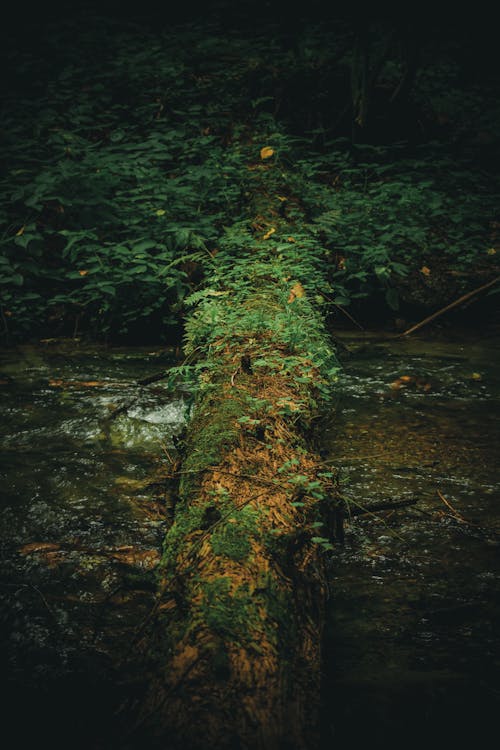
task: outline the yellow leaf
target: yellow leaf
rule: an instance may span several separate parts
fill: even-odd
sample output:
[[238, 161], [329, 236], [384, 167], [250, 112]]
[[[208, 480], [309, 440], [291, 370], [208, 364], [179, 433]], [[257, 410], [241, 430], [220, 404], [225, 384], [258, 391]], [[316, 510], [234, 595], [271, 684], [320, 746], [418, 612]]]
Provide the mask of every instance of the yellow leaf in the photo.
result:
[[481, 374], [477, 372], [473, 372], [471, 375], [471, 379], [476, 380], [480, 380], [482, 379], [482, 375]]
[[85, 276], [90, 272], [87, 270], [79, 270], [79, 275], [81, 276]]
[[284, 202], [288, 200], [286, 199], [288, 198], [281, 196], [278, 195], [277, 197], [280, 202]]
[[426, 276], [429, 276], [431, 273], [430, 269], [426, 266], [422, 266], [422, 267], [420, 270], [421, 273]]
[[163, 216], [166, 212], [165, 210], [161, 209], [160, 209], [155, 212], [157, 216]]
[[263, 237], [263, 240], [267, 240], [272, 234], [276, 232], [276, 229], [273, 227], [271, 227], [265, 234]]
[[25, 228], [24, 224], [16, 233], [16, 236], [20, 236], [24, 233], [25, 229]]
[[303, 298], [305, 295], [305, 291], [303, 287], [300, 282], [296, 282], [290, 291], [290, 294], [288, 300], [289, 304], [293, 303], [297, 298]]
[[295, 243], [296, 241], [294, 237], [290, 236], [287, 239], [288, 242], [291, 243]]
[[494, 247], [487, 249], [487, 251], [486, 251], [488, 255], [495, 255], [497, 252], [496, 248], [492, 248]]
[[268, 159], [273, 156], [274, 152], [274, 150], [270, 147], [263, 147], [260, 152], [261, 159], [264, 160]]

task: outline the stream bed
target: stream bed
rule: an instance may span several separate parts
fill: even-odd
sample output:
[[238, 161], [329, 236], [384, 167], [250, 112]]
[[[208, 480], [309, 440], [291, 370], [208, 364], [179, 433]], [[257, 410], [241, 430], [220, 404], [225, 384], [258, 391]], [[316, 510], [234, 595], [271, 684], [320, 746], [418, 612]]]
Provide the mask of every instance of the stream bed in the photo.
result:
[[[499, 701], [500, 631], [500, 484], [499, 459], [500, 339], [496, 336], [475, 337], [449, 332], [446, 339], [412, 338], [406, 340], [375, 334], [341, 335], [347, 351], [334, 407], [323, 425], [322, 450], [324, 461], [340, 470], [343, 493], [354, 517], [346, 517], [344, 546], [337, 546], [331, 560], [331, 592], [324, 676], [324, 748], [353, 746], [367, 739], [386, 746], [416, 740], [476, 738], [496, 719]], [[116, 684], [117, 659], [131, 647], [154, 602], [154, 574], [167, 524], [168, 493], [163, 478], [185, 418], [189, 394], [171, 392], [163, 380], [140, 386], [137, 381], [176, 363], [172, 349], [108, 349], [57, 342], [0, 353], [1, 611], [3, 673], [9, 696], [6, 715], [22, 707], [31, 719], [23, 725], [14, 724], [20, 748], [34, 738], [49, 737], [52, 747], [106, 748], [127, 746], [96, 739], [128, 688]], [[370, 505], [410, 500], [408, 507], [370, 512]]]

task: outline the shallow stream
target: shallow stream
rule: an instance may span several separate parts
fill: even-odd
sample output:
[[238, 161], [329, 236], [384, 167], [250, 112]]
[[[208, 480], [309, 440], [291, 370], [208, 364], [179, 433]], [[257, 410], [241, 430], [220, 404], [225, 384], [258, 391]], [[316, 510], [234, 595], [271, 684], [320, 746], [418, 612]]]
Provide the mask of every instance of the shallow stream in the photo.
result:
[[[500, 702], [500, 475], [499, 458], [500, 342], [497, 337], [474, 338], [448, 332], [448, 340], [402, 339], [359, 335], [341, 339], [350, 351], [339, 385], [339, 408], [325, 435], [325, 452], [341, 472], [345, 497], [354, 515], [347, 523], [344, 547], [332, 559], [331, 613], [328, 625], [328, 662], [325, 678], [326, 712], [331, 746], [356, 747], [367, 741], [376, 746], [421, 745], [469, 741], [476, 746], [495, 725]], [[403, 501], [416, 501], [406, 508], [354, 516], [371, 505]]]
[[[324, 747], [347, 747], [367, 738], [382, 743], [412, 737], [476, 737], [499, 708], [500, 620], [500, 474], [498, 466], [500, 377], [498, 337], [474, 338], [449, 334], [447, 340], [345, 334], [341, 340], [348, 349], [335, 407], [324, 425], [323, 458], [341, 471], [343, 491], [354, 516], [346, 519], [345, 545], [336, 549], [331, 560], [331, 601], [325, 670]], [[0, 461], [2, 565], [0, 579], [2, 645], [11, 709], [30, 703], [30, 724], [17, 727], [19, 748], [33, 735], [50, 737], [54, 747], [70, 742], [88, 748], [109, 746], [95, 744], [96, 727], [117, 705], [113, 678], [116, 655], [124, 652], [150, 611], [154, 594], [154, 569], [160, 555], [168, 496], [161, 477], [185, 417], [187, 394], [169, 392], [163, 380], [142, 387], [137, 381], [174, 364], [172, 350], [111, 349], [48, 343], [45, 347], [27, 347], [0, 353], [1, 455]], [[408, 507], [360, 514], [374, 504], [393, 503], [410, 500]]]

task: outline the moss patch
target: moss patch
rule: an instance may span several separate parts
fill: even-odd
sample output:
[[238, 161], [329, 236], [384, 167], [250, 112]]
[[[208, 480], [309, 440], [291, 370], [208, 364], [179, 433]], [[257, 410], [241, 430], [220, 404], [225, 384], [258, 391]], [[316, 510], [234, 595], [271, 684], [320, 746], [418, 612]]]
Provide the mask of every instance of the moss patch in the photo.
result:
[[229, 399], [221, 389], [218, 393], [213, 392], [205, 394], [198, 404], [190, 426], [190, 433], [193, 437], [192, 444], [188, 444], [179, 491], [181, 498], [187, 499], [199, 488], [202, 472], [209, 467], [220, 462], [222, 455], [232, 446], [236, 443], [240, 431], [237, 420], [243, 412], [241, 401], [233, 396]]
[[235, 561], [242, 561], [247, 558], [251, 551], [251, 538], [257, 534], [257, 512], [248, 506], [240, 510], [236, 510], [230, 516], [227, 521], [214, 529], [211, 538], [211, 544], [213, 551], [216, 555], [223, 555]]
[[211, 630], [225, 640], [234, 641], [248, 640], [250, 620], [255, 619], [255, 612], [252, 613], [252, 602], [246, 587], [239, 587], [235, 592], [231, 591], [233, 584], [231, 577], [225, 576], [204, 583], [204, 597], [202, 607], [204, 620]]
[[164, 551], [160, 565], [160, 573], [168, 573], [170, 569], [174, 566], [179, 552], [186, 539], [187, 536], [198, 530], [201, 530], [206, 512], [209, 503], [187, 506], [181, 510], [177, 515], [174, 523], [166, 535], [164, 543]]

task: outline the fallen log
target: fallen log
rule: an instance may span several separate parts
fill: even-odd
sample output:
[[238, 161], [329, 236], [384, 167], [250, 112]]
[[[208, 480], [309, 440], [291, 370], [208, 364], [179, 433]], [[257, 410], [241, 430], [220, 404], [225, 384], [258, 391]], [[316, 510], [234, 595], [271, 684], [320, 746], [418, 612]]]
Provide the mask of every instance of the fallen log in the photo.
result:
[[330, 397], [338, 365], [314, 293], [325, 284], [321, 259], [311, 237], [291, 235], [291, 224], [265, 231], [259, 240], [249, 224], [220, 248], [211, 265], [211, 286], [192, 296], [196, 305], [186, 324], [186, 355], [199, 354], [194, 366], [198, 388], [183, 447], [174, 522], [166, 536], [160, 569], [158, 601], [141, 641], [149, 656], [148, 685], [136, 725], [164, 739], [166, 747], [187, 750], [237, 748], [241, 750], [312, 749], [317, 744], [319, 728], [321, 649], [326, 594], [325, 557], [332, 545], [327, 522], [339, 501], [333, 472], [326, 469], [311, 446], [311, 427]]

